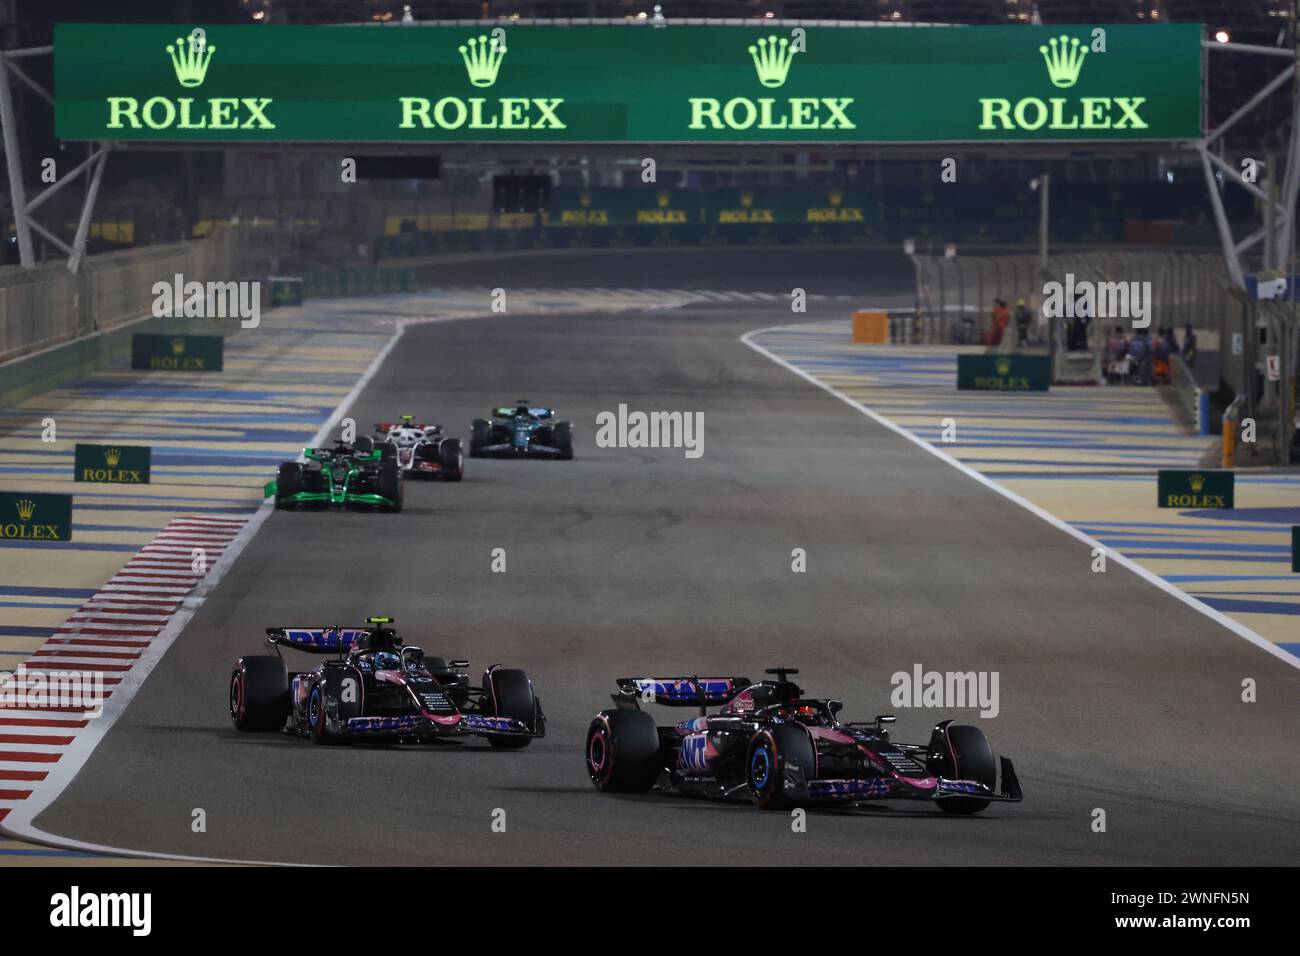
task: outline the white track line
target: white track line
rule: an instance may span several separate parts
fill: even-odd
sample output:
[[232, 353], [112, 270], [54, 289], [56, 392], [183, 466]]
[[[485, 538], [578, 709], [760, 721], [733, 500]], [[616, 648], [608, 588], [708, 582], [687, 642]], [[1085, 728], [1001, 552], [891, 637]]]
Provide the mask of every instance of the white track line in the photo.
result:
[[823, 382], [757, 343], [751, 338], [765, 333], [795, 330], [799, 327], [786, 325], [755, 329], [740, 336], [740, 341], [758, 353], [840, 400], [884, 427], [896, 433], [971, 478], [1093, 549], [1101, 549], [1108, 558], [1200, 613], [1294, 668], [1300, 669], [1300, 659], [1288, 653], [1254, 631], [1183, 591], [1153, 572], [1129, 559], [1068, 523], [974, 469], [857, 401], [843, 392]]

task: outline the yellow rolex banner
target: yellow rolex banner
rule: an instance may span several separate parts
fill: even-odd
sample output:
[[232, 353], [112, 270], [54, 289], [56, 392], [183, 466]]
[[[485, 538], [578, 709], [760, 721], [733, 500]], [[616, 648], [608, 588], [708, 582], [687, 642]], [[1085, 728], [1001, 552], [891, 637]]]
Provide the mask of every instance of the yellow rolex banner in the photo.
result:
[[74, 458], [74, 481], [81, 482], [132, 484], [150, 484], [151, 448], [146, 446], [107, 445], [76, 443]]
[[1234, 472], [1206, 470], [1159, 470], [1158, 475], [1158, 506], [1162, 508], [1229, 509], [1234, 508]]
[[224, 340], [223, 336], [169, 335], [137, 333], [132, 336], [132, 369], [145, 370], [216, 371], [223, 371], [223, 346]]
[[0, 492], [0, 542], [20, 541], [27, 542], [50, 541], [70, 541], [72, 536], [72, 496], [67, 494], [19, 492]]

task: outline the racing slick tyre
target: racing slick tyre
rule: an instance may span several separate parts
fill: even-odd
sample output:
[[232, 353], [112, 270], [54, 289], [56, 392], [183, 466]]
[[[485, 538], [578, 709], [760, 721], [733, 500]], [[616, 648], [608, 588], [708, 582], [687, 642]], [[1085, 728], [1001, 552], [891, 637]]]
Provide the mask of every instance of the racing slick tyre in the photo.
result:
[[395, 504], [379, 505], [380, 511], [397, 513], [402, 510], [403, 493], [402, 474], [396, 458], [391, 458], [381, 463], [377, 484], [377, 493]]
[[396, 461], [398, 456], [398, 451], [396, 445], [389, 441], [377, 442], [377, 447], [381, 455], [381, 462]]
[[[493, 716], [510, 717], [524, 722], [535, 729], [537, 722], [538, 705], [531, 682], [525, 671], [518, 669], [498, 669], [484, 673], [483, 690], [488, 700], [492, 701]], [[503, 749], [522, 749], [532, 742], [532, 737], [513, 735], [489, 735], [487, 739], [492, 747]]]
[[280, 730], [290, 714], [290, 700], [287, 668], [283, 660], [273, 655], [250, 655], [240, 659], [231, 677], [229, 702], [231, 719], [237, 729], [244, 732], [261, 732]]
[[[993, 791], [996, 784], [996, 766], [991, 746], [982, 730], [974, 726], [953, 724], [948, 720], [936, 727], [932, 733], [930, 757], [927, 761], [927, 769], [933, 774], [949, 779], [972, 780], [983, 784]], [[973, 814], [986, 809], [990, 801], [976, 798], [954, 797], [935, 801], [943, 812], [954, 814]]]
[[470, 457], [481, 457], [483, 453], [482, 449], [489, 443], [490, 423], [483, 419], [473, 419], [470, 446]]
[[440, 445], [438, 450], [440, 463], [442, 467], [442, 477], [448, 481], [460, 481], [463, 477], [464, 452], [460, 439], [445, 439]]
[[[746, 762], [747, 782], [751, 797], [756, 806], [765, 810], [787, 810], [798, 805], [800, 798], [806, 797], [806, 782], [815, 776], [816, 756], [812, 739], [801, 725], [779, 725], [762, 729], [755, 734], [749, 745]], [[786, 787], [788, 778], [797, 784], [793, 787]]]
[[554, 436], [556, 447], [560, 449], [559, 459], [564, 460], [572, 460], [574, 456], [572, 441], [573, 437], [573, 427], [571, 423], [566, 421], [557, 423], [554, 428]]
[[313, 742], [319, 745], [331, 745], [338, 741], [328, 730], [325, 688], [322, 683], [318, 682], [311, 689], [307, 707], [308, 727]]
[[294, 503], [287, 500], [301, 491], [301, 464], [296, 462], [286, 462], [279, 465], [275, 495], [275, 508], [280, 509], [286, 509], [294, 507]]
[[654, 785], [664, 767], [658, 729], [652, 716], [644, 711], [619, 708], [602, 712], [589, 725], [586, 744], [586, 760], [588, 773], [597, 789], [606, 792], [648, 792]]

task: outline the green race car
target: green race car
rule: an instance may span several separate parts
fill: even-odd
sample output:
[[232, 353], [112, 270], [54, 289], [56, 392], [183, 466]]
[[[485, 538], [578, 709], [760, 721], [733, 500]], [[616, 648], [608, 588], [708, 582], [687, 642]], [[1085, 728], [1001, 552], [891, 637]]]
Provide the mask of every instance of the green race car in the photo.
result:
[[266, 486], [267, 496], [274, 495], [276, 509], [343, 507], [348, 508], [376, 508], [381, 511], [400, 512], [402, 507], [403, 481], [395, 447], [387, 443], [376, 444], [370, 437], [364, 437], [351, 444], [337, 439], [333, 448], [304, 448], [302, 461], [285, 462], [279, 466], [277, 479]]

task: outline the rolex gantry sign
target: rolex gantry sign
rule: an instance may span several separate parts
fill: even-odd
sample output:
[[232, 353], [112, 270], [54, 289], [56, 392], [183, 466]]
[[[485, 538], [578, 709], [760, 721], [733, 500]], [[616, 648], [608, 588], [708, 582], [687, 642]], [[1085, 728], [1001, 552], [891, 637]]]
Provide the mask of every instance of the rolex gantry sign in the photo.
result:
[[637, 26], [370, 26], [59, 24], [55, 30], [56, 131], [60, 139], [189, 142], [823, 142], [1139, 141], [1192, 139], [1201, 137], [1202, 29], [1191, 24], [868, 28], [670, 25], [661, 29]]
[[72, 496], [67, 494], [19, 492], [0, 492], [0, 546], [17, 542], [35, 542], [70, 541], [72, 526]]
[[151, 448], [147, 446], [108, 445], [76, 443], [74, 455], [74, 481], [81, 482], [124, 484], [146, 484], [150, 483], [151, 461]]

